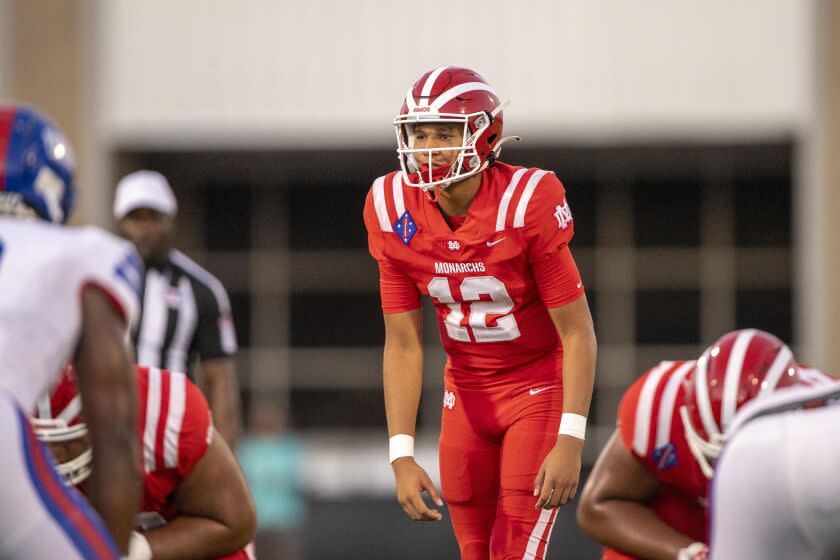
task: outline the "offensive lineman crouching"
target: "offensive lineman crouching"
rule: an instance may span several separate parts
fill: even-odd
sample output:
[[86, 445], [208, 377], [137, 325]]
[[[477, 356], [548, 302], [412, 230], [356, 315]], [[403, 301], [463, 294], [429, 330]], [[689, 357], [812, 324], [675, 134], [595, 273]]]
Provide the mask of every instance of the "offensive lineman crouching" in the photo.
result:
[[[224, 558], [228, 560], [247, 560], [254, 557], [243, 549], [254, 535], [257, 517], [249, 490], [233, 455], [225, 442], [214, 430], [208, 405], [200, 391], [184, 374], [153, 368], [135, 366], [139, 409], [138, 434], [143, 457], [143, 488], [141, 512], [137, 517], [128, 560], [185, 560], [203, 558]], [[91, 471], [91, 454], [87, 441], [80, 400], [72, 367], [68, 366], [50, 397], [44, 396], [38, 402], [36, 417], [32, 421], [37, 437], [48, 445], [58, 460], [58, 470], [68, 484], [77, 485], [84, 491], [84, 482]]]

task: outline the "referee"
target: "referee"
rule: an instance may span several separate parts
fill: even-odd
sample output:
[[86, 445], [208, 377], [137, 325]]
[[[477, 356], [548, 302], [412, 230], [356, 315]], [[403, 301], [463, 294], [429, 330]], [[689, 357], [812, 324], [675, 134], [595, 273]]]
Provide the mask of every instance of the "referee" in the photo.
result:
[[143, 170], [126, 175], [117, 185], [113, 210], [120, 234], [132, 242], [146, 265], [145, 284], [139, 328], [132, 334], [139, 364], [186, 373], [195, 381], [195, 372], [190, 366], [196, 356], [199, 360], [199, 368], [216, 428], [231, 447], [235, 448], [240, 422], [239, 392], [234, 362], [237, 344], [229, 299], [224, 287], [215, 277], [172, 246], [177, 203], [168, 181], [159, 172]]

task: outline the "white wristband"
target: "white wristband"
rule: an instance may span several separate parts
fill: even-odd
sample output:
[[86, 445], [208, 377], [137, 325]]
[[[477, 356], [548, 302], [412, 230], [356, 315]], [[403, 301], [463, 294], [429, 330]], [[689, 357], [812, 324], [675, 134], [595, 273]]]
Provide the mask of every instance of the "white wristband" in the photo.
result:
[[389, 441], [390, 459], [390, 463], [401, 457], [414, 457], [414, 437], [404, 434], [399, 434], [394, 436], [390, 437]]
[[561, 421], [558, 435], [569, 435], [585, 441], [585, 434], [587, 419], [585, 416], [573, 413], [563, 413], [561, 417]]
[[132, 531], [130, 539], [128, 555], [124, 557], [124, 560], [152, 560], [153, 556], [149, 543], [145, 536], [136, 531]]
[[676, 560], [700, 560], [708, 558], [708, 548], [703, 542], [695, 542], [679, 551]]

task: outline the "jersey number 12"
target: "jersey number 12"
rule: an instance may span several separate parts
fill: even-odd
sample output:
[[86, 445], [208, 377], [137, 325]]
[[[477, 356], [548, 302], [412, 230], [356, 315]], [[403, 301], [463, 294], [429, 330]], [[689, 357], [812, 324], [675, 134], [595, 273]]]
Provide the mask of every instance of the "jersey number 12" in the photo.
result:
[[[429, 295], [449, 307], [450, 311], [444, 319], [447, 335], [452, 339], [463, 342], [471, 342], [470, 329], [476, 342], [498, 342], [514, 340], [521, 335], [512, 312], [514, 304], [502, 282], [493, 276], [465, 277], [460, 286], [460, 292], [464, 303], [470, 302], [467, 326], [462, 325], [465, 315], [462, 310], [461, 303], [453, 299], [448, 277], [434, 277], [428, 285]], [[495, 325], [491, 326], [487, 324], [488, 315], [496, 316]], [[491, 301], [481, 301], [481, 295], [488, 295]]]

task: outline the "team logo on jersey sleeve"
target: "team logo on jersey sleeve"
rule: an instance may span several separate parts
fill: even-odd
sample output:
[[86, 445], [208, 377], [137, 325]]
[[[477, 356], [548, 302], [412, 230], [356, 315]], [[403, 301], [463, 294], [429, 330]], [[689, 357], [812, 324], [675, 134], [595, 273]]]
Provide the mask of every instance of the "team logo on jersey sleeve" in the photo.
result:
[[400, 238], [405, 245], [408, 245], [411, 239], [417, 231], [417, 226], [407, 209], [398, 220], [393, 225], [394, 230], [400, 237]]
[[652, 459], [656, 464], [657, 468], [660, 470], [666, 470], [672, 468], [678, 464], [675, 447], [673, 443], [670, 442], [653, 450], [652, 455]]
[[568, 202], [565, 198], [562, 205], [558, 204], [555, 209], [554, 217], [557, 219], [559, 228], [565, 230], [572, 221], [572, 214]]

